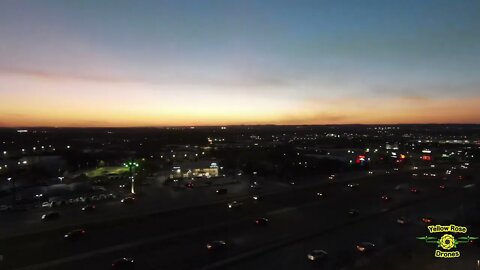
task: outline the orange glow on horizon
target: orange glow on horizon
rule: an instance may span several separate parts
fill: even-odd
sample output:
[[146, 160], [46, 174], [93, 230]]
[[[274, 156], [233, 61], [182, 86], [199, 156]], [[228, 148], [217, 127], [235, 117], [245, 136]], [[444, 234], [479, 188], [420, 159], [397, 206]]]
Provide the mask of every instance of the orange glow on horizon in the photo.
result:
[[[225, 92], [224, 86], [218, 86], [195, 84], [159, 84], [155, 85], [127, 80], [87, 80], [83, 78], [24, 74], [12, 74], [0, 73], [0, 81], [3, 92], [0, 101], [0, 127], [30, 127], [34, 126], [71, 127], [104, 127], [167, 126], [231, 125], [252, 124], [287, 124], [291, 125], [304, 124], [397, 124], [420, 123], [480, 123], [480, 98], [465, 98], [421, 99], [405, 97], [387, 98], [318, 98], [279, 96], [263, 85], [241, 86], [235, 85], [229, 87], [229, 92]], [[341, 88], [336, 90], [341, 94]]]

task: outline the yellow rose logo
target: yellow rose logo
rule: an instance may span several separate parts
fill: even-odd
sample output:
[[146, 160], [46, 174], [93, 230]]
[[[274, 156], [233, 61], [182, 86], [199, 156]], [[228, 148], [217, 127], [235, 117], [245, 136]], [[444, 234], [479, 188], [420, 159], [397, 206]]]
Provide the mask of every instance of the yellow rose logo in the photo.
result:
[[448, 234], [444, 234], [439, 240], [439, 245], [442, 249], [449, 250], [455, 247], [455, 239], [452, 235]]

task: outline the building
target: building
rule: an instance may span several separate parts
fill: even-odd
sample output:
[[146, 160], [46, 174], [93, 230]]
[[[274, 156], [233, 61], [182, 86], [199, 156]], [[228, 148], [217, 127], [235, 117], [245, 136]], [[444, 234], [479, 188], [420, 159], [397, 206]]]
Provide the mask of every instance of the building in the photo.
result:
[[219, 168], [216, 162], [206, 161], [197, 161], [195, 162], [185, 162], [176, 164], [173, 166], [169, 176], [170, 179], [195, 178], [204, 178], [219, 177]]

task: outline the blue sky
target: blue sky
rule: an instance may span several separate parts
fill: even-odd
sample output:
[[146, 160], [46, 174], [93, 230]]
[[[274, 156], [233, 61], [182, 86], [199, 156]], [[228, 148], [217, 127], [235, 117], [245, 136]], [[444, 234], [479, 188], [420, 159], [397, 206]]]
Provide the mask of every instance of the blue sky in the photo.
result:
[[[143, 112], [140, 105], [131, 106], [131, 112], [151, 120], [137, 124], [159, 125], [176, 123], [154, 121], [155, 117], [180, 117], [178, 124], [187, 124], [184, 119], [192, 119], [188, 124], [289, 122], [308, 123], [327, 123], [320, 115], [330, 114], [339, 115], [330, 105], [354, 100], [363, 105], [379, 100], [401, 108], [400, 100], [424, 100], [441, 103], [444, 109], [455, 110], [462, 99], [475, 100], [480, 96], [480, 2], [431, 0], [421, 1], [179, 1], [128, 1], [122, 0], [100, 1], [36, 1], [9, 0], [0, 2], [0, 92], [10, 104], [24, 102], [26, 97], [33, 102], [43, 99], [42, 93], [58, 94], [69, 101], [78, 99], [74, 106], [89, 108], [88, 101], [100, 96], [104, 104], [107, 100], [124, 105], [126, 101], [111, 97], [117, 91], [123, 99], [130, 93], [137, 96], [139, 104], [147, 100], [148, 106]], [[189, 108], [184, 116], [180, 110], [155, 111], [155, 107], [169, 107], [164, 98], [170, 98], [177, 109], [185, 99], [205, 100], [206, 106], [227, 102], [231, 94], [239, 101], [238, 106], [225, 106], [227, 118], [214, 116], [223, 111], [208, 111], [205, 107]], [[44, 121], [46, 107], [40, 106], [37, 111], [30, 109], [23, 115], [11, 108], [0, 110], [0, 114], [18, 115], [18, 123], [72, 124], [76, 121], [94, 121], [91, 116]], [[382, 122], [382, 119], [361, 118], [345, 115], [345, 122]], [[479, 122], [468, 113], [445, 121]], [[95, 109], [114, 115], [115, 111], [95, 105]], [[399, 115], [385, 121], [409, 122]], [[310, 104], [312, 100], [327, 100], [331, 103]], [[263, 113], [267, 116], [256, 120], [251, 117]], [[305, 117], [305, 108], [316, 111]], [[122, 124], [105, 118], [100, 121]], [[194, 117], [199, 114], [205, 117], [198, 121]], [[430, 121], [428, 117], [422, 115], [422, 121]], [[441, 121], [441, 117], [430, 120]]]

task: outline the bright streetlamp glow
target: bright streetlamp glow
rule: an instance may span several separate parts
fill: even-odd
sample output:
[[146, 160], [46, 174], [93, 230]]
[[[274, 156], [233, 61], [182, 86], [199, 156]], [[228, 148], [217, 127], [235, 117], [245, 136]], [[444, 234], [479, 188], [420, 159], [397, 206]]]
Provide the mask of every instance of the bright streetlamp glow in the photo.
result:
[[124, 167], [129, 168], [130, 176], [132, 182], [131, 185], [131, 193], [134, 194], [135, 194], [135, 190], [134, 186], [135, 180], [133, 174], [133, 170], [138, 167], [139, 167], [139, 164], [137, 162], [131, 161], [130, 162], [124, 163]]

